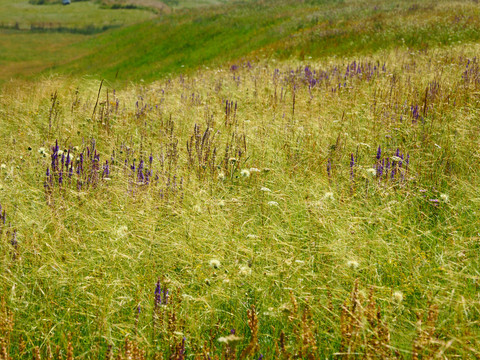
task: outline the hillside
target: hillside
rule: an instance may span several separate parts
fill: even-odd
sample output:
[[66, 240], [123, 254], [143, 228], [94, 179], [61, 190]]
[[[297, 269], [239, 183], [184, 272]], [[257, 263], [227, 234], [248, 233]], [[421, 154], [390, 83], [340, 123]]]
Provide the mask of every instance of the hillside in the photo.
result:
[[[478, 6], [472, 1], [444, 1], [428, 2], [392, 1], [387, 3], [380, 1], [315, 1], [297, 2], [284, 0], [280, 1], [240, 1], [217, 6], [194, 8], [179, 8], [170, 13], [155, 14], [146, 10], [105, 10], [112, 19], [103, 21], [102, 32], [95, 34], [95, 27], [84, 19], [82, 24], [92, 34], [33, 34], [36, 46], [41, 46], [47, 54], [40, 57], [38, 52], [28, 52], [29, 37], [11, 30], [1, 40], [4, 50], [3, 63], [15, 73], [30, 75], [23, 68], [15, 69], [24, 58], [30, 61], [27, 65], [42, 60], [43, 68], [47, 68], [48, 72], [78, 75], [87, 74], [110, 80], [153, 80], [167, 75], [194, 70], [202, 66], [216, 66], [244, 58], [249, 60], [266, 57], [281, 59], [296, 58], [319, 58], [332, 55], [347, 56], [400, 47], [417, 49], [476, 41], [480, 36], [480, 15]], [[131, 11], [152, 18], [146, 21], [130, 17]], [[122, 16], [126, 19], [120, 28], [114, 29]], [[18, 55], [13, 59], [7, 55], [9, 48]], [[72, 8], [84, 3], [73, 3]], [[51, 60], [45, 63], [44, 58]]]
[[362, 1], [314, 1], [301, 3], [290, 1], [247, 1], [211, 8], [207, 11], [192, 9], [100, 35], [81, 44], [82, 49], [93, 49], [91, 54], [59, 67], [56, 71], [78, 74], [83, 72], [94, 73], [101, 77], [113, 80], [116, 76], [129, 80], [152, 80], [170, 73], [174, 74], [203, 66], [214, 66], [244, 58], [273, 57], [281, 60], [292, 57], [303, 59], [307, 57], [318, 58], [331, 55], [346, 56], [399, 47], [425, 48], [429, 46], [445, 45], [478, 40], [480, 36], [480, 14], [478, 6], [472, 2], [457, 2], [446, 1], [418, 3], [401, 1], [382, 2]]
[[[192, 6], [188, 1], [169, 2], [169, 13], [143, 8], [112, 8], [98, 2], [75, 2], [66, 7], [0, 1], [0, 5], [36, 10], [16, 26], [4, 26], [0, 35], [1, 86], [0, 97], [0, 360], [85, 359], [171, 360], [420, 359], [472, 359], [480, 357], [480, 217], [480, 123], [479, 4], [466, 1], [243, 1]], [[38, 25], [50, 17], [58, 19], [53, 25]]]

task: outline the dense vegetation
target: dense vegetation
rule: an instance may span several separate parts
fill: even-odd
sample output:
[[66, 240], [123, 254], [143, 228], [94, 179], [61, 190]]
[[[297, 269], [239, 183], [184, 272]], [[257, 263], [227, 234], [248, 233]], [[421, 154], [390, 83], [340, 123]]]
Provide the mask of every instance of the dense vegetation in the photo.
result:
[[[478, 5], [471, 2], [375, 2], [371, 0], [338, 2], [294, 1], [239, 3], [196, 9], [184, 9], [92, 35], [51, 32], [50, 36], [68, 36], [60, 50], [66, 58], [46, 77], [45, 62], [31, 71], [32, 79], [4, 81], [0, 94], [0, 297], [0, 359], [121, 359], [272, 359], [367, 358], [392, 359], [475, 358], [480, 356], [479, 239], [479, 156], [478, 93], [480, 85]], [[5, 34], [33, 42], [45, 34], [11, 28]], [[15, 75], [18, 57], [8, 60]]]

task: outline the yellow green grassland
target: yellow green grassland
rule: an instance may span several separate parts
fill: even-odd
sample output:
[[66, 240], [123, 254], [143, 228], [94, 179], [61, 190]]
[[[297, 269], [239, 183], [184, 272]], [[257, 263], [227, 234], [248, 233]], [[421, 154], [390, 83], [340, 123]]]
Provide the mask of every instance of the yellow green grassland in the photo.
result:
[[[478, 123], [480, 76], [476, 23], [479, 5], [471, 2], [403, 3], [284, 1], [271, 10], [272, 17], [259, 22], [270, 2], [254, 2], [258, 13], [246, 15], [246, 4], [178, 10], [162, 17], [96, 34], [50, 32], [66, 61], [56, 64], [52, 47], [40, 62], [24, 45], [47, 33], [11, 32], [22, 41], [0, 40], [23, 52], [4, 56], [5, 63], [26, 67], [30, 79], [4, 78], [0, 93], [0, 359], [359, 359], [473, 359], [480, 356], [479, 233], [480, 128]], [[149, 41], [142, 29], [168, 29], [168, 25], [197, 36], [183, 41], [169, 33], [154, 33]], [[232, 39], [218, 29], [231, 19], [243, 19]], [[306, 13], [322, 6], [332, 22], [312, 21]], [[151, 58], [134, 52], [148, 42]], [[93, 53], [91, 43], [106, 53]]]

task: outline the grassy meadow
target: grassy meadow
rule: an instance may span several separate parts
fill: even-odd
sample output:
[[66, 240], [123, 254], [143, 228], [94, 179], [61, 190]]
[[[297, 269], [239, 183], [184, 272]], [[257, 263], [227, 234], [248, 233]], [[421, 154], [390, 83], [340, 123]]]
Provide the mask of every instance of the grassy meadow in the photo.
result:
[[[84, 38], [66, 46], [65, 62], [54, 68], [40, 61], [24, 80], [14, 68], [0, 87], [0, 359], [448, 359], [476, 359], [480, 357], [480, 237], [479, 226], [480, 156], [478, 7], [475, 2], [378, 2], [370, 1], [332, 2], [257, 2], [249, 13], [246, 2], [176, 10], [167, 15], [95, 34], [68, 34]], [[307, 23], [313, 7], [331, 20], [298, 29], [292, 24]], [[230, 48], [213, 46], [228, 43], [228, 21], [243, 18]], [[180, 33], [172, 39], [167, 31], [153, 31], [149, 41], [141, 29], [168, 29], [168, 23]], [[133, 51], [148, 44], [152, 57]], [[23, 42], [42, 34], [25, 31]], [[93, 43], [100, 51], [83, 57]], [[10, 57], [11, 67], [25, 59]], [[178, 42], [170, 54], [166, 46]], [[196, 32], [198, 40], [184, 36]], [[282, 23], [286, 33], [276, 31]]]

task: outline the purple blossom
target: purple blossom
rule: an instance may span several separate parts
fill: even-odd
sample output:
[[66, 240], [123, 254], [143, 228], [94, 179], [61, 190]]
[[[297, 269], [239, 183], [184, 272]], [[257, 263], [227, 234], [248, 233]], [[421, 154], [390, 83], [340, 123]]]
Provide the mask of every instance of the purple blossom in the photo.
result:
[[354, 175], [354, 169], [355, 161], [353, 153], [351, 153], [350, 167], [350, 171], [351, 179], [353, 179]]
[[16, 228], [13, 232], [11, 243], [12, 247], [13, 246], [16, 250], [18, 246], [17, 235], [17, 231]]
[[383, 166], [381, 164], [377, 164], [376, 169], [376, 173], [377, 177], [382, 177], [383, 173]]
[[156, 284], [156, 286], [154, 294], [155, 302], [154, 301], [155, 307], [157, 307], [162, 304], [162, 300], [161, 293], [162, 293], [161, 289], [160, 280], [158, 280]]
[[108, 160], [106, 160], [106, 162], [104, 166], [103, 167], [103, 172], [102, 177], [104, 178], [108, 178], [110, 174], [109, 165]]
[[142, 161], [141, 159], [138, 167], [137, 176], [137, 180], [141, 183], [145, 182], [144, 181], [144, 175], [143, 171], [144, 165], [143, 159]]
[[166, 289], [162, 292], [164, 292], [164, 302], [166, 306], [168, 303], [169, 294], [169, 290], [167, 289]]

